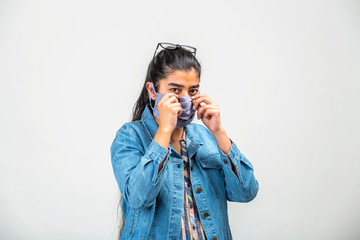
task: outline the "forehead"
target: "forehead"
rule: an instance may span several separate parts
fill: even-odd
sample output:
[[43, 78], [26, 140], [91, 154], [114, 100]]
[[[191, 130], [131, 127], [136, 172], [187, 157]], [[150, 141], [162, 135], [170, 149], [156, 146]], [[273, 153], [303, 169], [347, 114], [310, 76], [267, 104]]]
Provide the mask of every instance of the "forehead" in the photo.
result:
[[167, 86], [171, 83], [175, 83], [180, 85], [189, 86], [198, 85], [199, 83], [199, 79], [198, 74], [196, 70], [192, 68], [192, 69], [188, 71], [180, 70], [176, 70], [169, 74], [167, 78], [163, 79], [160, 80], [160, 86]]

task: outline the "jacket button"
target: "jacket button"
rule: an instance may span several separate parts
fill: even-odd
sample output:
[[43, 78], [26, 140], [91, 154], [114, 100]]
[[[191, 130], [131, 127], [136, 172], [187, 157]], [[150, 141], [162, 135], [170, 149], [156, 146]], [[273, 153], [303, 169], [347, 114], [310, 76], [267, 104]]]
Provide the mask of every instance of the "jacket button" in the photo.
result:
[[214, 236], [212, 240], [217, 240], [217, 239], [216, 235], [215, 238]]
[[227, 160], [225, 159], [224, 158], [224, 163], [227, 164]]
[[200, 187], [199, 188], [198, 186], [197, 191], [199, 194], [202, 190], [202, 188]]
[[194, 167], [192, 166], [194, 165], [191, 165], [191, 169], [192, 171]]
[[204, 212], [204, 217], [208, 217], [209, 215], [209, 213], [208, 212]]

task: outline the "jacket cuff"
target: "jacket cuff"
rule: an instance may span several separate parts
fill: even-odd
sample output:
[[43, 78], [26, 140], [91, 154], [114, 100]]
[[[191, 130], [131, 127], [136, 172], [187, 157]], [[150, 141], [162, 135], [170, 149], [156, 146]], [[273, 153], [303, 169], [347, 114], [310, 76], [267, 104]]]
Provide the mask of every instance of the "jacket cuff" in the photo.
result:
[[[241, 164], [241, 162], [245, 163], [247, 165], [252, 169], [253, 169], [253, 167], [251, 163], [247, 159], [240, 151], [235, 143], [230, 139], [231, 143], [231, 148], [228, 154], [225, 154], [219, 147], [219, 151], [221, 154], [223, 159], [228, 158], [235, 166], [237, 169]], [[231, 166], [230, 162], [224, 162], [225, 165], [229, 165], [230, 168]]]
[[156, 171], [157, 171], [160, 163], [166, 158], [166, 159], [163, 164], [162, 168], [158, 174], [156, 174], [154, 179], [152, 179], [153, 184], [156, 184], [158, 179], [158, 176], [163, 172], [164, 168], [166, 168], [169, 157], [170, 159], [171, 149], [169, 148], [167, 149], [160, 145], [157, 141], [153, 140], [152, 140], [145, 154], [146, 155], [147, 155], [149, 159], [152, 159], [155, 163], [156, 167]]
[[145, 153], [147, 156], [158, 164], [162, 162], [165, 157], [167, 156], [167, 158], [171, 155], [167, 153], [170, 153], [171, 149], [167, 149], [160, 145], [157, 141], [153, 140], [152, 141], [149, 146], [146, 153]]

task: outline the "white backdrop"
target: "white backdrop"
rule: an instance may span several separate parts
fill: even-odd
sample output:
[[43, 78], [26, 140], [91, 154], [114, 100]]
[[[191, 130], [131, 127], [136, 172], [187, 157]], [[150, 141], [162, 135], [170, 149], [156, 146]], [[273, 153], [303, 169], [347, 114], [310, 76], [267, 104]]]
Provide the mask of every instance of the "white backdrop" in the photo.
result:
[[81, 1], [77, 0], [53, 1], [1, 1], [0, 6], [0, 192], [0, 239], [116, 239], [116, 208], [120, 193], [112, 171], [110, 156], [110, 146], [120, 126], [130, 120], [132, 108], [140, 92], [148, 65], [158, 42], [165, 41], [198, 47], [197, 56], [202, 65], [201, 91], [206, 93], [220, 106], [222, 121], [226, 131], [253, 165], [260, 185], [258, 196], [249, 204], [229, 202], [230, 225], [234, 239], [259, 240], [301, 240], [305, 239], [348, 240], [360, 239], [360, 162], [360, 106], [360, 1], [238, 1]]

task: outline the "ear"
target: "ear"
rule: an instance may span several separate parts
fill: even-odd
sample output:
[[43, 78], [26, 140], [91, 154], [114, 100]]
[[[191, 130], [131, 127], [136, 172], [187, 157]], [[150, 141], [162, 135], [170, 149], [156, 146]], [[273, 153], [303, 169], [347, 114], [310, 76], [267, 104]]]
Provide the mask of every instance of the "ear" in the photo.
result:
[[148, 93], [153, 100], [155, 101], [156, 99], [156, 95], [153, 89], [152, 90], [151, 82], [147, 82], [146, 85], [146, 86]]

